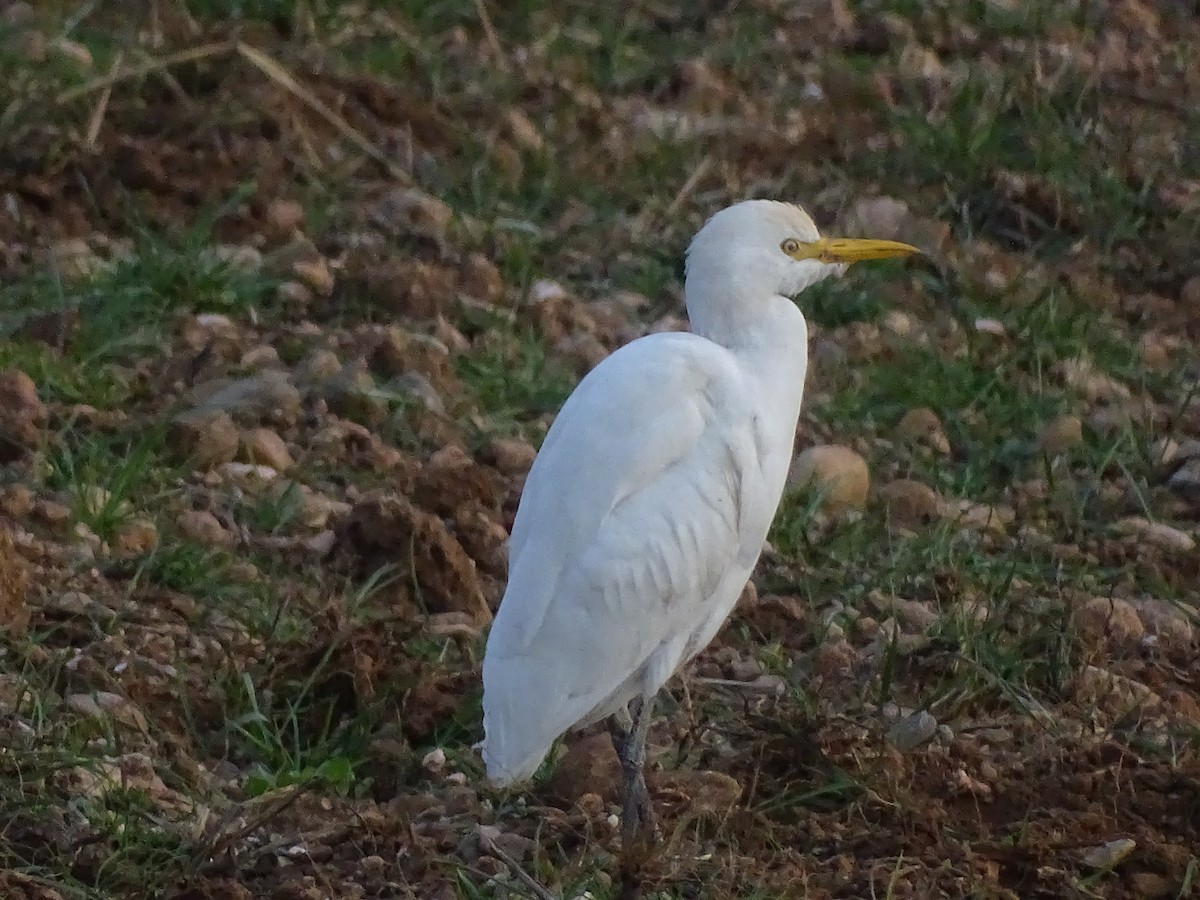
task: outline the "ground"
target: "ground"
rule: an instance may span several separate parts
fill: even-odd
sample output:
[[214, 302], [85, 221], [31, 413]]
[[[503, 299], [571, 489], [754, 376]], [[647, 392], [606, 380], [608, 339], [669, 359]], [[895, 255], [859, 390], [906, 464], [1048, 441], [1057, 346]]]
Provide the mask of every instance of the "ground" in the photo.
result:
[[[147, 3], [8, 3], [0, 13], [0, 486], [0, 896], [15, 898], [701, 897], [922, 898], [1184, 898], [1200, 886], [1200, 356], [1200, 58], [1195, 4], [1125, 0], [637, 2], [633, 4], [298, 0], [151, 0]], [[812, 364], [794, 479], [753, 582], [717, 641], [668, 688], [651, 734], [651, 783], [667, 839], [634, 873], [620, 864], [613, 753], [602, 734], [569, 736], [529, 787], [504, 793], [487, 785], [477, 753], [482, 641], [505, 582], [505, 539], [536, 444], [575, 380], [605, 354], [646, 331], [682, 328], [681, 253], [706, 215], [746, 195], [800, 200], [825, 229], [919, 243], [928, 262], [879, 264], [805, 293]]]

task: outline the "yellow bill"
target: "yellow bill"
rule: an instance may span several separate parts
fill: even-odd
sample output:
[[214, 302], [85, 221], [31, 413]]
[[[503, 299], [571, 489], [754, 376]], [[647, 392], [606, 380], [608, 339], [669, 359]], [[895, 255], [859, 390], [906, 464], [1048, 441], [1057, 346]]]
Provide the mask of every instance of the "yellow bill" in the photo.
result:
[[797, 251], [792, 255], [797, 259], [816, 259], [824, 263], [852, 263], [860, 261], [901, 257], [921, 254], [920, 248], [901, 242], [878, 239], [844, 238], [821, 238], [816, 241], [808, 243], [800, 243]]

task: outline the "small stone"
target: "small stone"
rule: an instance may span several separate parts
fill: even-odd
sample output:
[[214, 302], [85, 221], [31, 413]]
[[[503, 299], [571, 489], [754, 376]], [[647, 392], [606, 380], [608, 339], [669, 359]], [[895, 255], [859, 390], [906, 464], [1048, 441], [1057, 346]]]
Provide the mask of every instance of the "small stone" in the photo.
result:
[[897, 479], [882, 487], [879, 493], [890, 526], [911, 529], [926, 526], [938, 518], [942, 510], [941, 500], [931, 487], [912, 479]]
[[142, 519], [136, 519], [124, 523], [117, 532], [114, 544], [114, 548], [119, 555], [129, 557], [146, 555], [158, 545], [158, 530], [152, 522]]
[[225, 547], [231, 545], [234, 540], [233, 535], [223, 527], [217, 518], [210, 512], [202, 510], [189, 510], [180, 514], [176, 520], [176, 525], [185, 536], [202, 544], [217, 547]]
[[1137, 536], [1147, 544], [1169, 552], [1188, 553], [1196, 547], [1195, 539], [1188, 533], [1164, 523], [1152, 522], [1142, 517], [1133, 516], [1123, 519], [1116, 523], [1115, 530], [1120, 534]]
[[1148, 634], [1156, 640], [1159, 647], [1168, 652], [1187, 652], [1192, 648], [1195, 635], [1194, 627], [1182, 610], [1168, 602], [1152, 598], [1146, 598], [1132, 602]]
[[100, 719], [104, 717], [104, 711], [92, 695], [77, 693], [69, 695], [65, 698], [65, 703], [68, 708], [81, 715], [89, 718]]
[[833, 514], [839, 514], [860, 509], [865, 505], [869, 490], [870, 478], [867, 464], [860, 454], [847, 447], [835, 445], [822, 445], [809, 448], [798, 455], [792, 465], [788, 480], [790, 491], [798, 491], [810, 486], [818, 492], [822, 509]]
[[1003, 322], [997, 319], [985, 318], [978, 318], [974, 321], [973, 326], [976, 332], [987, 334], [999, 337], [1005, 337], [1007, 334], [1007, 330]]
[[926, 407], [910, 409], [901, 419], [897, 426], [897, 434], [906, 440], [926, 445], [943, 455], [950, 455], [951, 448], [940, 419], [933, 410]]
[[1038, 448], [1041, 452], [1053, 456], [1061, 454], [1081, 445], [1083, 441], [1082, 420], [1077, 416], [1070, 415], [1054, 420], [1046, 425], [1038, 436], [1037, 443]]
[[1164, 335], [1155, 331], [1150, 331], [1142, 335], [1137, 344], [1139, 354], [1144, 364], [1150, 369], [1164, 371], [1169, 369], [1172, 361], [1173, 349]]
[[303, 227], [305, 219], [305, 211], [302, 205], [295, 201], [282, 199], [275, 199], [268, 205], [265, 216], [266, 222], [269, 228], [277, 237], [289, 237], [298, 229]]
[[1090, 848], [1083, 852], [1081, 859], [1084, 865], [1090, 868], [1101, 870], [1109, 870], [1113, 868], [1129, 856], [1136, 847], [1136, 843], [1133, 839], [1123, 838], [1108, 842], [1102, 845]]
[[47, 417], [47, 410], [38, 395], [36, 384], [25, 373], [18, 369], [0, 370], [0, 463], [12, 461], [19, 457], [25, 450], [37, 444]]
[[538, 451], [528, 442], [518, 438], [497, 438], [491, 442], [487, 450], [487, 459], [494, 465], [497, 470], [506, 475], [518, 475], [527, 473], [533, 464]]
[[298, 279], [318, 296], [325, 297], [332, 295], [335, 285], [335, 280], [327, 261], [323, 258], [297, 260], [292, 266], [292, 272]]
[[527, 151], [540, 152], [544, 145], [544, 140], [542, 135], [530, 119], [516, 106], [510, 106], [506, 116], [506, 121], [509, 133], [516, 144]]
[[313, 302], [313, 292], [304, 284], [298, 281], [289, 280], [280, 283], [276, 291], [277, 299], [287, 308], [294, 311], [306, 310]]
[[296, 387], [291, 384], [286, 374], [275, 370], [266, 370], [257, 374], [234, 380], [220, 379], [197, 386], [190, 395], [196, 412], [227, 412], [234, 418], [253, 425], [268, 419], [288, 426], [296, 421], [301, 411], [301, 396]]
[[259, 427], [251, 430], [242, 437], [242, 452], [245, 459], [252, 463], [267, 465], [279, 472], [287, 472], [293, 464], [287, 445], [277, 433], [267, 428]]
[[849, 674], [859, 662], [859, 652], [845, 639], [827, 640], [818, 647], [813, 657], [812, 670], [814, 675], [824, 677]]
[[1084, 356], [1061, 362], [1056, 368], [1066, 385], [1082, 392], [1086, 399], [1091, 403], [1110, 404], [1120, 404], [1131, 400], [1132, 394], [1129, 388], [1107, 374], [1097, 371], [1091, 360]]
[[921, 710], [901, 719], [889, 728], [886, 739], [898, 750], [904, 753], [911, 752], [934, 737], [938, 729], [938, 723], [935, 717], [927, 711]]
[[296, 382], [307, 387], [327, 381], [337, 375], [342, 369], [342, 364], [335, 353], [329, 350], [322, 349], [315, 351], [296, 367], [294, 378]]
[[377, 389], [374, 379], [368, 370], [365, 360], [359, 359], [344, 366], [341, 372], [321, 385], [321, 391], [331, 411], [340, 416], [369, 427], [377, 427], [385, 421], [387, 416], [387, 400]]
[[1145, 628], [1135, 608], [1127, 601], [1117, 598], [1093, 597], [1075, 610], [1073, 620], [1081, 635], [1093, 642], [1107, 642], [1115, 646], [1131, 648], [1137, 645], [1145, 635]]
[[1186, 460], [1167, 480], [1168, 487], [1179, 496], [1187, 498], [1200, 499], [1200, 458]]
[[232, 269], [247, 273], [255, 273], [261, 270], [263, 266], [263, 258], [261, 252], [253, 246], [242, 244], [234, 245], [217, 245], [212, 251], [217, 260]]
[[233, 460], [237, 453], [239, 441], [238, 431], [231, 416], [224, 411], [195, 410], [178, 415], [172, 420], [168, 433], [168, 441], [178, 458], [190, 460], [198, 469], [208, 470]]
[[413, 235], [430, 239], [440, 244], [445, 242], [447, 229], [453, 218], [453, 211], [450, 206], [441, 200], [415, 188], [399, 187], [390, 190], [372, 204], [367, 214], [375, 224], [397, 235]]
[[596, 794], [611, 802], [619, 798], [620, 768], [609, 734], [597, 733], [577, 741], [569, 746], [564, 756], [556, 764], [549, 785], [551, 795], [565, 805], [572, 805], [588, 794]]
[[[416, 401], [428, 411], [439, 416], [444, 416], [447, 412], [445, 402], [440, 394], [427, 377], [417, 372], [407, 372], [390, 380], [385, 387], [386, 392]], [[407, 415], [407, 410], [402, 408], [397, 411], [397, 415], [403, 416]]]
[[499, 269], [491, 260], [479, 253], [473, 253], [468, 258], [460, 273], [459, 282], [459, 290], [467, 296], [490, 304], [499, 301], [504, 293], [504, 281]]
[[105, 269], [107, 264], [94, 250], [85, 239], [73, 238], [56, 242], [50, 246], [47, 254], [50, 262], [61, 275], [68, 280], [77, 281], [88, 279]]
[[1190, 308], [1192, 312], [1200, 310], [1200, 275], [1193, 275], [1184, 282], [1180, 290], [1179, 299], [1182, 304]]
[[1149, 872], [1139, 872], [1131, 875], [1129, 880], [1132, 892], [1131, 896], [1144, 900], [1164, 900], [1178, 896], [1175, 883], [1165, 876], [1157, 873]]
[[398, 327], [388, 327], [378, 334], [376, 346], [369, 354], [368, 361], [370, 368], [382, 376], [394, 376], [414, 372], [442, 381], [448, 378], [452, 368], [449, 356], [449, 349], [438, 338], [416, 333], [409, 333]]
[[445, 751], [439, 747], [426, 753], [422, 760], [422, 767], [431, 774], [439, 774], [444, 770], [447, 760]]
[[30, 516], [34, 511], [36, 504], [36, 495], [29, 487], [19, 484], [13, 484], [0, 487], [0, 512], [15, 520], [21, 520]]
[[536, 305], [544, 303], [561, 301], [567, 299], [569, 295], [563, 286], [557, 282], [546, 279], [538, 279], [531, 284], [525, 301], [530, 305]]
[[271, 368], [280, 368], [281, 362], [278, 351], [272, 346], [264, 344], [252, 348], [242, 355], [239, 365], [246, 370], [253, 370]]

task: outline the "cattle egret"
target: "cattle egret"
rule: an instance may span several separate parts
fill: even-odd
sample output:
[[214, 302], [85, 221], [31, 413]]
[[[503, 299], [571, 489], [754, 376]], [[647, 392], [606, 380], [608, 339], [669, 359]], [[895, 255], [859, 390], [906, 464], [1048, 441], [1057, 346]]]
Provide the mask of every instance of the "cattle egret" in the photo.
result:
[[657, 832], [644, 778], [645, 742], [655, 695], [672, 674], [711, 641], [735, 605], [761, 553], [788, 474], [807, 368], [807, 324], [791, 297], [856, 261], [917, 254], [911, 245], [885, 240], [823, 238], [803, 208], [780, 202], [752, 199], [717, 212], [696, 235], [686, 255], [685, 299], [692, 332], [655, 334], [637, 339], [603, 360], [580, 382], [551, 426], [527, 478], [510, 539], [509, 580], [487, 643], [483, 666], [484, 758], [490, 779], [502, 787], [530, 778], [563, 732], [607, 718], [623, 775], [622, 837], [626, 847]]

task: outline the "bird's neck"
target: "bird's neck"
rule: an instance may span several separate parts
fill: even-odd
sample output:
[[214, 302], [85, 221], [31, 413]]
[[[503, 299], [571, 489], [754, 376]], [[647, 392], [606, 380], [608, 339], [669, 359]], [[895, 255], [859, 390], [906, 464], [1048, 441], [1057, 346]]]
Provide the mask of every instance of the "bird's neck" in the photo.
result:
[[777, 354], [793, 359], [805, 359], [807, 355], [807, 326], [804, 316], [793, 301], [778, 295], [739, 296], [736, 292], [726, 291], [715, 301], [689, 290], [687, 294], [687, 306], [691, 331], [726, 348], [738, 355], [747, 354], [758, 358], [763, 362]]

